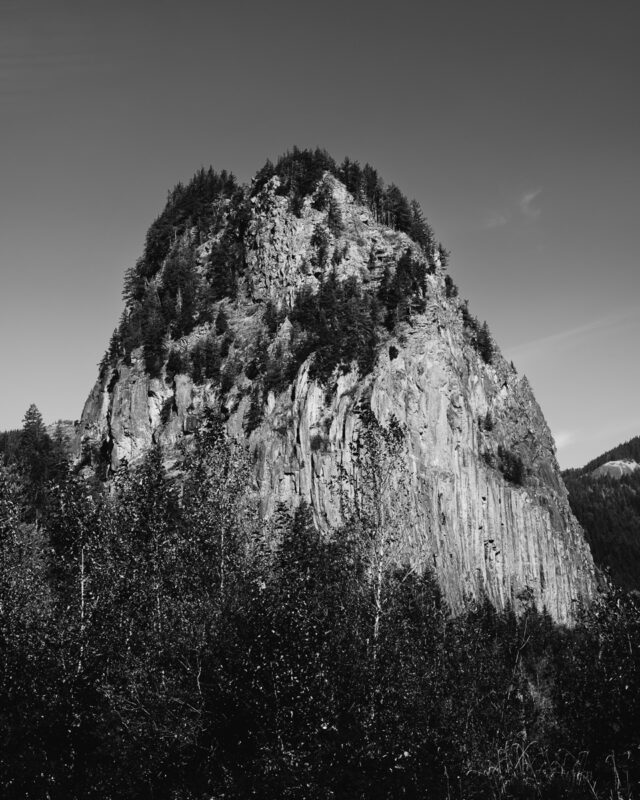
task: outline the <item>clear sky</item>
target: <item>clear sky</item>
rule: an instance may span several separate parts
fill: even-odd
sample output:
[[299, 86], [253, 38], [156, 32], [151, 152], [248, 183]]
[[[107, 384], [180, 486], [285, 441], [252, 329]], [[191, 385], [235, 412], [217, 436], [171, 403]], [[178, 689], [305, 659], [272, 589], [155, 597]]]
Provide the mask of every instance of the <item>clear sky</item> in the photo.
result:
[[140, 256], [146, 228], [163, 207], [168, 189], [203, 165], [230, 169], [243, 181], [292, 145], [325, 147], [338, 161], [346, 155], [375, 166], [384, 179], [420, 201], [437, 235], [452, 252], [450, 271], [474, 314], [486, 320], [503, 351], [530, 380], [556, 439], [561, 466], [576, 466], [640, 432], [638, 348], [640, 341], [640, 106], [638, 102], [640, 5], [634, 0], [471, 0], [413, 1], [197, 0], [0, 0], [0, 429], [19, 427], [27, 406], [35, 401], [46, 420], [78, 418], [120, 311], [123, 272]]

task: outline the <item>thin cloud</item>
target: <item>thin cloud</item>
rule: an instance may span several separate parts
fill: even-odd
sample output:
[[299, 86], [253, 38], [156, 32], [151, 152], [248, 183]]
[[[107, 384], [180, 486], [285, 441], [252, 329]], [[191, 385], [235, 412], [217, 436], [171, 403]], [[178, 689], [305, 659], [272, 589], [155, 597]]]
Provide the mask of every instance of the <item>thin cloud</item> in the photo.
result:
[[573, 327], [557, 333], [535, 339], [512, 348], [505, 349], [508, 358], [515, 361], [538, 357], [561, 346], [570, 347], [579, 344], [586, 335], [605, 328], [611, 328], [622, 324], [630, 318], [638, 318], [638, 308], [624, 310], [619, 314], [607, 316], [579, 326]]
[[509, 208], [505, 210], [493, 210], [488, 213], [480, 227], [485, 230], [494, 230], [506, 226], [511, 220], [515, 213], [516, 217], [518, 213], [526, 219], [532, 221], [539, 218], [541, 214], [541, 209], [537, 206], [536, 201], [543, 189], [539, 188], [532, 191], [526, 192], [517, 199], [515, 199], [509, 204]]
[[565, 449], [569, 445], [576, 441], [576, 432], [567, 430], [563, 430], [557, 432], [554, 436], [556, 447], [558, 451]]
[[519, 200], [519, 207], [525, 218], [533, 220], [537, 219], [541, 215], [541, 210], [533, 204], [542, 191], [542, 187], [533, 191], [525, 193]]
[[505, 214], [498, 212], [492, 212], [486, 219], [483, 224], [482, 227], [489, 230], [501, 227], [507, 224], [508, 218]]

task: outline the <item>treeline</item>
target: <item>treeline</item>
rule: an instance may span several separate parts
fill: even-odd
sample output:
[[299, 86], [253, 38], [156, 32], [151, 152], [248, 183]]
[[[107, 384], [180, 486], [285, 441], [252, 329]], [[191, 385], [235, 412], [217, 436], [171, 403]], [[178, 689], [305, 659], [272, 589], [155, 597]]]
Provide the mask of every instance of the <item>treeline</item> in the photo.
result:
[[[169, 352], [168, 343], [188, 335], [196, 326], [211, 321], [213, 304], [220, 299], [236, 297], [245, 259], [243, 239], [250, 213], [250, 195], [256, 193], [272, 175], [278, 174], [282, 182], [278, 191], [288, 196], [294, 212], [299, 214], [304, 198], [317, 190], [319, 181], [327, 171], [343, 181], [359, 202], [369, 206], [378, 220], [411, 236], [420, 246], [433, 270], [435, 240], [417, 202], [409, 202], [395, 185], [386, 187], [376, 171], [368, 165], [363, 168], [348, 159], [339, 167], [325, 151], [294, 149], [273, 163], [268, 162], [258, 173], [249, 192], [239, 185], [231, 173], [200, 169], [187, 184], [178, 184], [169, 194], [165, 208], [148, 230], [142, 257], [126, 274], [123, 293], [126, 307], [100, 364], [101, 375], [121, 357], [128, 359], [136, 347], [143, 345], [146, 370], [154, 377], [158, 377]], [[327, 224], [330, 232], [337, 236], [342, 227], [339, 210], [325, 192], [319, 191], [315, 201], [316, 208], [327, 209]], [[204, 267], [196, 263], [196, 247], [218, 233]], [[318, 228], [314, 241], [320, 261], [327, 258], [327, 232]]]
[[[355, 360], [362, 375], [367, 375], [373, 367], [382, 326], [392, 333], [400, 323], [409, 322], [427, 307], [427, 275], [433, 271], [425, 259], [415, 258], [408, 249], [399, 259], [393, 272], [386, 266], [379, 287], [372, 291], [353, 278], [339, 280], [335, 269], [330, 269], [316, 292], [305, 288], [296, 295], [291, 308], [266, 304], [263, 314], [265, 332], [247, 353], [234, 353], [233, 359], [227, 360], [235, 336], [230, 327], [224, 305], [217, 303], [219, 296], [203, 302], [203, 281], [186, 254], [167, 262], [159, 288], [150, 285], [139, 313], [128, 313], [125, 329], [129, 338], [123, 342], [123, 328], [115, 332], [101, 364], [102, 375], [115, 359], [129, 354], [140, 338], [147, 372], [153, 377], [159, 377], [164, 369], [169, 381], [179, 372], [189, 374], [197, 381], [224, 381], [226, 392], [242, 370], [253, 381], [260, 377], [263, 390], [281, 390], [293, 380], [303, 362], [313, 354], [311, 377], [325, 383], [337, 368], [347, 369]], [[211, 323], [211, 332], [190, 349], [175, 347], [174, 340], [189, 333], [196, 324]], [[291, 324], [290, 335], [275, 344], [276, 352], [268, 353], [280, 326], [287, 318]], [[317, 236], [315, 258], [327, 260], [329, 255], [323, 248], [324, 238]], [[178, 287], [174, 293], [169, 290], [176, 275], [173, 285]]]
[[425, 219], [419, 203], [414, 200], [410, 202], [395, 184], [386, 185], [376, 170], [369, 163], [363, 167], [356, 161], [346, 158], [340, 165], [323, 149], [300, 149], [295, 147], [276, 161], [275, 165], [269, 160], [257, 174], [252, 185], [252, 194], [256, 194], [272, 176], [277, 175], [281, 182], [277, 192], [289, 198], [292, 211], [299, 216], [305, 199], [315, 191], [322, 176], [328, 172], [342, 182], [357, 202], [368, 207], [373, 213], [376, 220], [407, 234], [420, 246], [428, 257], [432, 258], [436, 243], [433, 231]]
[[4, 798], [98, 799], [313, 798], [629, 798], [639, 796], [640, 616], [635, 599], [622, 595], [601, 598], [571, 630], [556, 627], [547, 615], [524, 602], [524, 613], [497, 612], [487, 603], [472, 603], [464, 615], [452, 619], [432, 576], [395, 566], [388, 553], [403, 529], [394, 509], [380, 510], [378, 489], [401, 450], [402, 431], [397, 424], [385, 430], [363, 411], [361, 444], [353, 451], [362, 475], [343, 529], [319, 535], [305, 506], [292, 514], [282, 507], [266, 527], [250, 495], [246, 458], [214, 415], [207, 416], [177, 475], [167, 476], [157, 448], [136, 471], [123, 465], [107, 493], [68, 473], [49, 488], [46, 513], [32, 525], [24, 477], [5, 467], [0, 472], [0, 792]]
[[[571, 509], [584, 529], [596, 563], [607, 572], [613, 582], [624, 589], [640, 591], [640, 471], [617, 478], [605, 476], [598, 477], [578, 470], [571, 470], [562, 474], [568, 490]], [[627, 446], [623, 445], [593, 462], [597, 466], [615, 458], [629, 458]]]
[[618, 478], [607, 476], [595, 476], [590, 473], [611, 460], [632, 460], [640, 463], [640, 435], [611, 449], [591, 461], [582, 468], [566, 470], [562, 476], [569, 492], [569, 500], [573, 512], [584, 529], [596, 562], [605, 572], [614, 584], [628, 590], [640, 591], [640, 472], [635, 472]]
[[[170, 194], [165, 208], [149, 229], [142, 258], [126, 275], [124, 293], [126, 307], [100, 364], [101, 377], [122, 358], [128, 364], [135, 349], [141, 346], [145, 370], [153, 378], [171, 379], [179, 372], [189, 373], [196, 381], [219, 381], [225, 393], [243, 371], [251, 380], [260, 379], [252, 388], [252, 427], [259, 418], [266, 391], [288, 385], [305, 359], [314, 353], [311, 376], [325, 383], [335, 369], [345, 368], [355, 360], [362, 375], [371, 371], [383, 327], [392, 332], [425, 310], [427, 299], [427, 275], [435, 273], [435, 239], [416, 202], [410, 203], [394, 185], [386, 187], [374, 168], [346, 159], [339, 167], [325, 151], [292, 149], [273, 165], [269, 161], [254, 179], [250, 192], [239, 186], [231, 173], [201, 169], [187, 185], [179, 184]], [[279, 192], [288, 197], [293, 210], [299, 213], [305, 197], [314, 194], [314, 206], [327, 211], [326, 220], [316, 226], [312, 237], [309, 269], [326, 275], [316, 296], [302, 290], [290, 308], [278, 310], [278, 325], [288, 313], [293, 329], [289, 340], [276, 343], [276, 353], [268, 350], [274, 341], [275, 330], [269, 322], [265, 334], [248, 355], [233, 349], [233, 332], [217, 330], [225, 313], [221, 300], [235, 301], [245, 266], [244, 237], [251, 211], [251, 195], [255, 195], [274, 174], [280, 176]], [[327, 171], [343, 182], [359, 202], [369, 206], [376, 217], [408, 234], [423, 250], [408, 249], [393, 266], [385, 264], [373, 287], [358, 286], [355, 280], [338, 281], [334, 273], [345, 255], [337, 243], [344, 224], [331, 194], [318, 184]], [[495, 349], [487, 324], [481, 324], [461, 305], [465, 335], [487, 364], [492, 363]], [[194, 346], [181, 341], [200, 326], [216, 326]], [[447, 275], [446, 295], [455, 298], [458, 290]], [[196, 249], [205, 240], [212, 242], [206, 257]], [[380, 268], [372, 251], [370, 269]], [[447, 252], [439, 245], [441, 257], [446, 260]]]
[[0, 467], [8, 468], [17, 475], [23, 487], [26, 518], [31, 522], [44, 512], [49, 485], [65, 473], [68, 467], [69, 444], [61, 426], [57, 425], [53, 437], [49, 435], [37, 406], [33, 403], [26, 411], [21, 429], [4, 432], [0, 432]]
[[[198, 172], [187, 185], [178, 184], [170, 194], [165, 209], [148, 230], [143, 255], [125, 277], [124, 296], [126, 306], [100, 365], [101, 373], [119, 357], [128, 358], [135, 347], [143, 345], [146, 370], [154, 377], [159, 376], [166, 353], [166, 340], [180, 338], [189, 334], [197, 325], [211, 321], [212, 303], [224, 297], [235, 297], [238, 277], [244, 265], [243, 235], [248, 213], [244, 191], [232, 175], [224, 171], [219, 174], [210, 168]], [[210, 254], [204, 270], [199, 269], [196, 260], [196, 247], [216, 232], [221, 233]], [[156, 277], [162, 268], [160, 280]]]
[[150, 226], [146, 236], [143, 254], [134, 267], [126, 274], [124, 295], [125, 299], [141, 301], [144, 294], [145, 282], [160, 270], [171, 249], [172, 244], [191, 228], [196, 227], [199, 232], [204, 235], [222, 225], [225, 202], [241, 193], [241, 188], [233, 175], [225, 170], [219, 173], [210, 168], [200, 169], [187, 184], [178, 183], [169, 193], [165, 207], [161, 213]]
[[618, 460], [632, 460], [640, 463], [640, 436], [637, 436], [613, 448], [585, 465], [579, 472], [585, 473], [590, 472], [609, 461]]

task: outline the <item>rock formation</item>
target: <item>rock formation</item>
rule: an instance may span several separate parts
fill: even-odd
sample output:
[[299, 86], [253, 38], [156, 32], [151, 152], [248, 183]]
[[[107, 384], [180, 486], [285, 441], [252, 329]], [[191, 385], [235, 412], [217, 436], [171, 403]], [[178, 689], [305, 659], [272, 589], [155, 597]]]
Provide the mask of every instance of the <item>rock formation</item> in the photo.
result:
[[[388, 227], [370, 207], [356, 200], [335, 175], [327, 171], [294, 211], [277, 174], [243, 194], [243, 227], [234, 229], [242, 257], [234, 292], [225, 296], [199, 294], [209, 306], [182, 337], [166, 331], [163, 361], [156, 375], [149, 375], [148, 343], [112, 350], [86, 403], [78, 431], [77, 453], [87, 463], [113, 470], [123, 458], [134, 463], [156, 441], [172, 456], [178, 443], [195, 430], [205, 406], [223, 408], [231, 435], [245, 438], [253, 456], [255, 484], [266, 517], [279, 501], [310, 504], [317, 524], [326, 531], [337, 529], [342, 521], [338, 483], [346, 476], [359, 480], [352, 445], [361, 433], [363, 404], [383, 427], [396, 420], [402, 432], [401, 450], [381, 501], [400, 533], [393, 556], [420, 569], [433, 568], [451, 608], [459, 611], [466, 598], [486, 596], [499, 607], [533, 600], [560, 621], [570, 621], [577, 601], [590, 598], [595, 586], [593, 561], [581, 529], [571, 513], [556, 459], [553, 439], [527, 381], [505, 362], [489, 335], [468, 312], [446, 272], [438, 245], [421, 246], [405, 231]], [[312, 296], [331, 275], [339, 283], [351, 280], [366, 297], [382, 297], [381, 285], [396, 273], [403, 255], [423, 267], [418, 304], [408, 306], [394, 324], [376, 324], [375, 357], [369, 369], [355, 362], [336, 364], [328, 378], [314, 370], [315, 353], [299, 356], [300, 325], [290, 314], [302, 292]], [[204, 235], [188, 225], [176, 236], [156, 273], [148, 277], [144, 292], [162, 292], [170, 260], [187, 253], [202, 287], [210, 285], [212, 259], [236, 222], [228, 201], [217, 222]], [[218, 360], [210, 378], [192, 364], [209, 341]], [[171, 352], [181, 369], [169, 370]], [[280, 366], [278, 381], [267, 377]]]
[[606, 476], [614, 478], [620, 478], [625, 475], [629, 475], [640, 469], [640, 464], [633, 460], [629, 459], [619, 459], [610, 461], [605, 463], [593, 470], [591, 474], [595, 477], [602, 477]]

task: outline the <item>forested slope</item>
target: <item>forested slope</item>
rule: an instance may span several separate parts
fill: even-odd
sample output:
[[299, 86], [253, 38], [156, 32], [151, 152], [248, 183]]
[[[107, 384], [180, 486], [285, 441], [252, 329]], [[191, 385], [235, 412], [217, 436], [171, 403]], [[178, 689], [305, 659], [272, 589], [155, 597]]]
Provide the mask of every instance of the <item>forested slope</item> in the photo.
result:
[[615, 584], [629, 590], [640, 591], [640, 471], [616, 477], [594, 474], [594, 470], [609, 462], [629, 460], [640, 463], [640, 437], [635, 437], [596, 458], [580, 469], [568, 470], [562, 474], [569, 493], [569, 498], [572, 509], [584, 529], [595, 560]]

